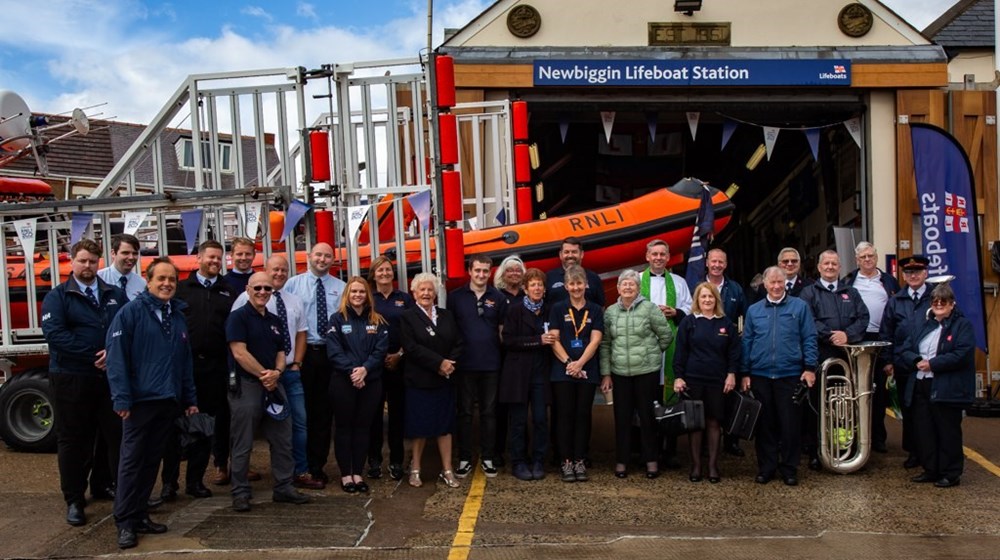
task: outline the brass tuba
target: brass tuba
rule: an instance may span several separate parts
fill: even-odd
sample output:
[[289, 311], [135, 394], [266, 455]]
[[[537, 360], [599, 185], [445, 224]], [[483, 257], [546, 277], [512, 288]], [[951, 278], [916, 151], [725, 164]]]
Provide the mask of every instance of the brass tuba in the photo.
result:
[[[883, 347], [892, 345], [888, 342], [869, 341], [843, 346], [849, 361], [839, 358], [829, 358], [822, 363], [818, 378], [820, 399], [819, 420], [819, 457], [824, 467], [838, 473], [845, 474], [859, 470], [868, 460], [871, 450], [871, 439], [873, 376], [877, 352]], [[843, 375], [827, 374], [829, 368], [838, 364], [843, 370]]]

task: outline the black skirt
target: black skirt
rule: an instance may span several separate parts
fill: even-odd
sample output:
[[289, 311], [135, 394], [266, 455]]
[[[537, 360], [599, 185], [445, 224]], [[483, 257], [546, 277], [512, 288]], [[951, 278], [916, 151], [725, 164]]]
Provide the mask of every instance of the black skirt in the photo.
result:
[[438, 388], [424, 389], [406, 386], [405, 407], [404, 434], [406, 439], [421, 438], [431, 438], [453, 433], [455, 428], [456, 414], [456, 398], [455, 387], [451, 384]]
[[721, 423], [725, 421], [725, 414], [723, 386], [715, 383], [707, 382], [703, 382], [696, 379], [687, 379], [687, 391], [683, 398], [703, 401], [706, 419], [710, 418], [715, 419]]

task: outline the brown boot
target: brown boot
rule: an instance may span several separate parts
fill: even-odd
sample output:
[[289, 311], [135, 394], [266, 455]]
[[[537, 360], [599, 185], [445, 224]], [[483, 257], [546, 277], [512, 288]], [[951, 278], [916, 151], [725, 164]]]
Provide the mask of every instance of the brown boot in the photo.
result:
[[230, 483], [230, 474], [228, 468], [216, 467], [215, 473], [211, 476], [211, 481], [214, 485], [221, 486], [226, 485]]

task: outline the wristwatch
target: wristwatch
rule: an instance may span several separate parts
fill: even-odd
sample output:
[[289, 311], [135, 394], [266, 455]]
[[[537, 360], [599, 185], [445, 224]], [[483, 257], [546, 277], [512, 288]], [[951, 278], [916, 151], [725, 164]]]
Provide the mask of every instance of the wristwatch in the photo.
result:
[[293, 362], [286, 364], [285, 370], [294, 367], [301, 367], [302, 363], [294, 361]]
[[567, 357], [563, 363], [565, 364], [563, 365], [567, 365], [572, 361], [570, 357], [568, 355]]

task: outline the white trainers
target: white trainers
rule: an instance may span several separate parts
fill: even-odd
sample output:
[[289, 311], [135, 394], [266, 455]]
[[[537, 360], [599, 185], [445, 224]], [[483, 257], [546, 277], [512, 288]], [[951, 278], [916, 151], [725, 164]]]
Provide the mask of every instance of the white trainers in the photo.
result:
[[459, 478], [464, 478], [472, 471], [473, 465], [468, 461], [459, 461], [459, 466], [454, 471], [454, 475]]

